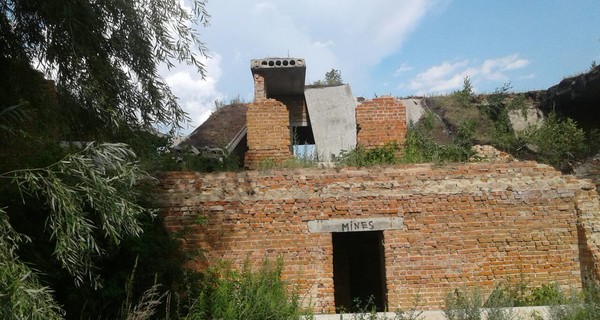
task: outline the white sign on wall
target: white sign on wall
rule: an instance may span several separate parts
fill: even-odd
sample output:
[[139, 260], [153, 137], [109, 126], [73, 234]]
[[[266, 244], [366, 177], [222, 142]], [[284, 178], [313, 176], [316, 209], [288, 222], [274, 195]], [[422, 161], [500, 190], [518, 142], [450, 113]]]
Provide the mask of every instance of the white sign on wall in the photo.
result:
[[405, 229], [405, 226], [403, 222], [403, 218], [396, 217], [394, 218], [384, 218], [350, 219], [315, 220], [308, 221], [308, 228], [310, 233], [346, 232], [376, 231], [387, 230], [398, 230]]

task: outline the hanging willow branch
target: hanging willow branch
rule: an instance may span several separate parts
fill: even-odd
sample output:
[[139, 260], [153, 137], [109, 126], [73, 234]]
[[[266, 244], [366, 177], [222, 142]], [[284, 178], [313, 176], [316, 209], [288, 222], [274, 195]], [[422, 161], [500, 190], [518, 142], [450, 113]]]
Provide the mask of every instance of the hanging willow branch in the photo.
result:
[[134, 153], [123, 144], [98, 144], [90, 143], [82, 151], [68, 155], [61, 160], [45, 168], [16, 170], [2, 174], [0, 178], [10, 178], [24, 196], [25, 194], [44, 200], [49, 210], [49, 215], [46, 221], [46, 227], [55, 243], [54, 256], [74, 278], [78, 286], [87, 278], [97, 287], [98, 283], [94, 276], [93, 267], [93, 258], [103, 254], [103, 250], [99, 245], [96, 237], [98, 233], [116, 245], [125, 237], [138, 235], [142, 232], [138, 217], [147, 210], [131, 201], [134, 196], [132, 189], [136, 182], [147, 176], [135, 163]]

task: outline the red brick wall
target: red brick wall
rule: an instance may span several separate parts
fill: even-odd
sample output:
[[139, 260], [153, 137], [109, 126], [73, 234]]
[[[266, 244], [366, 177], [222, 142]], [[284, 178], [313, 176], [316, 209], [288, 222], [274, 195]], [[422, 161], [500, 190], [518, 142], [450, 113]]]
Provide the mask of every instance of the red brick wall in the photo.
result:
[[382, 146], [387, 142], [396, 141], [400, 145], [405, 144], [407, 126], [406, 121], [406, 113], [405, 108], [400, 101], [392, 97], [387, 96], [378, 98], [364, 102], [356, 107], [356, 119], [359, 130], [357, 137], [357, 143], [368, 148]]
[[245, 155], [245, 167], [252, 169], [257, 168], [262, 161], [269, 160], [277, 163], [281, 163], [292, 156], [290, 138], [289, 117], [289, 113], [286, 106], [282, 103], [273, 99], [258, 99], [248, 106], [247, 116], [247, 132], [248, 150]]
[[290, 123], [291, 126], [307, 126], [309, 120], [308, 116], [308, 112], [305, 100], [303, 95], [292, 95], [288, 96], [277, 96], [269, 97], [280, 101], [286, 105], [289, 111]]
[[264, 75], [258, 72], [253, 74], [254, 84], [254, 100], [267, 99], [266, 90], [264, 76]]
[[[181, 172], [167, 173], [161, 178], [162, 211], [168, 230], [175, 231], [188, 227], [190, 232], [183, 241], [184, 248], [191, 250], [204, 249], [207, 262], [228, 259], [239, 265], [248, 257], [259, 263], [263, 257], [284, 257], [284, 279], [297, 283], [313, 304], [317, 313], [334, 313], [332, 238], [331, 233], [309, 233], [307, 223], [312, 220], [388, 217], [404, 218], [405, 230], [384, 230], [385, 263], [388, 304], [391, 309], [411, 307], [416, 293], [422, 297], [427, 308], [436, 309], [443, 305], [444, 296], [450, 289], [477, 286], [487, 293], [502, 280], [523, 278], [533, 286], [554, 282], [566, 286], [581, 287], [577, 224], [587, 232], [580, 237], [587, 240], [588, 256], [598, 261], [599, 231], [594, 231], [593, 223], [600, 213], [597, 194], [590, 182], [562, 175], [550, 167], [530, 162], [455, 164], [436, 166], [426, 164], [364, 169], [303, 169], [270, 172], [250, 171], [235, 173], [202, 174]], [[207, 218], [204, 225], [192, 224], [199, 215]]]

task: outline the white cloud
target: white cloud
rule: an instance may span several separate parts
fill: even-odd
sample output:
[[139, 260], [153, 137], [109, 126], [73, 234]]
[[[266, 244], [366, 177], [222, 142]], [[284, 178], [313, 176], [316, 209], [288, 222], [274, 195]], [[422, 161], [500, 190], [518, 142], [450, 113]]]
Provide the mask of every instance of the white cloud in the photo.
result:
[[439, 65], [431, 67], [425, 71], [418, 74], [406, 84], [400, 84], [401, 88], [408, 88], [414, 91], [419, 95], [445, 93], [458, 89], [463, 85], [463, 80], [468, 75], [473, 83], [496, 82], [504, 82], [509, 80], [509, 72], [514, 70], [523, 68], [530, 64], [530, 60], [519, 58], [518, 53], [506, 56], [494, 59], [488, 59], [478, 65], [474, 65], [468, 60], [453, 62], [446, 61]]
[[202, 30], [202, 38], [211, 50], [219, 52], [223, 57], [222, 64], [223, 76], [218, 86], [221, 91], [233, 95], [240, 94], [245, 97], [252, 89], [252, 80], [249, 70], [249, 59], [279, 56], [291, 56], [305, 59], [307, 64], [307, 83], [322, 78], [327, 70], [334, 68], [342, 71], [344, 80], [357, 87], [366, 82], [372, 67], [377, 65], [381, 60], [400, 49], [410, 34], [420, 23], [428, 13], [441, 6], [446, 0], [422, 0], [406, 1], [374, 0], [367, 3], [359, 0], [307, 0], [302, 2], [282, 1], [230, 0], [230, 1], [208, 1], [207, 10], [212, 15], [210, 27]]
[[224, 95], [218, 90], [217, 85], [222, 74], [220, 66], [221, 60], [221, 56], [213, 52], [210, 59], [205, 59], [201, 62], [205, 63], [207, 75], [203, 80], [201, 76], [192, 66], [181, 65], [169, 71], [165, 78], [166, 82], [171, 88], [173, 93], [179, 98], [179, 102], [182, 108], [188, 113], [190, 120], [187, 127], [183, 129], [183, 133], [188, 133], [192, 131], [209, 117], [215, 106], [214, 101], [224, 99]]
[[271, 4], [273, 3], [265, 2], [262, 2], [258, 3], [253, 7], [251, 12], [256, 15], [259, 14], [260, 14], [276, 9], [275, 5]]
[[402, 63], [400, 67], [395, 70], [394, 75], [394, 76], [398, 76], [403, 73], [409, 71], [413, 69], [412, 67], [405, 63]]
[[307, 0], [303, 2], [256, 0], [209, 1], [206, 8], [211, 16], [209, 27], [200, 29], [201, 38], [212, 52], [213, 59], [207, 61], [207, 79], [201, 80], [192, 67], [180, 66], [163, 74], [183, 107], [190, 115], [192, 122], [186, 132], [190, 132], [210, 115], [215, 99], [226, 100], [228, 96], [239, 96], [248, 101], [252, 99], [253, 83], [250, 71], [250, 59], [279, 56], [287, 56], [305, 58], [307, 65], [306, 83], [321, 79], [326, 71], [334, 68], [342, 71], [344, 81], [352, 84], [353, 88], [361, 87], [361, 83], [368, 83], [369, 73], [381, 60], [400, 49], [408, 37], [428, 13], [443, 7], [449, 0], [415, 0], [411, 1], [375, 0], [366, 3], [360, 0]]

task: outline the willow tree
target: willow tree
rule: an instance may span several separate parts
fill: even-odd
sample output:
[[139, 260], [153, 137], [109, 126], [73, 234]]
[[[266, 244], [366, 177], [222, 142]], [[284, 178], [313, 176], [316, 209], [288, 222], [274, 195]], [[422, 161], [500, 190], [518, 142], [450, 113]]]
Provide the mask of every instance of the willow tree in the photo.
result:
[[[80, 150], [69, 153], [58, 147], [60, 140], [79, 138], [71, 133], [76, 125], [99, 132], [136, 128], [146, 128], [156, 125], [176, 127], [187, 117], [159, 72], [161, 66], [171, 67], [180, 63], [192, 64], [204, 77], [204, 48], [194, 27], [208, 23], [204, 0], [194, 0], [184, 3], [172, 0], [0, 0], [0, 195], [0, 271], [0, 319], [53, 319], [63, 317], [63, 312], [37, 273], [37, 267], [22, 260], [19, 254], [20, 246], [36, 236], [16, 229], [12, 218], [24, 219], [16, 208], [19, 202], [35, 201], [44, 215], [42, 233], [50, 236], [54, 258], [78, 285], [83, 282], [95, 283], [94, 258], [103, 254], [102, 244], [118, 244], [124, 237], [140, 234], [139, 216], [146, 211], [133, 201], [132, 186], [145, 176], [136, 165], [135, 156], [126, 146], [118, 143], [88, 143]], [[82, 126], [80, 114], [85, 114], [87, 121]], [[84, 140], [94, 139], [96, 135], [90, 134]]]

